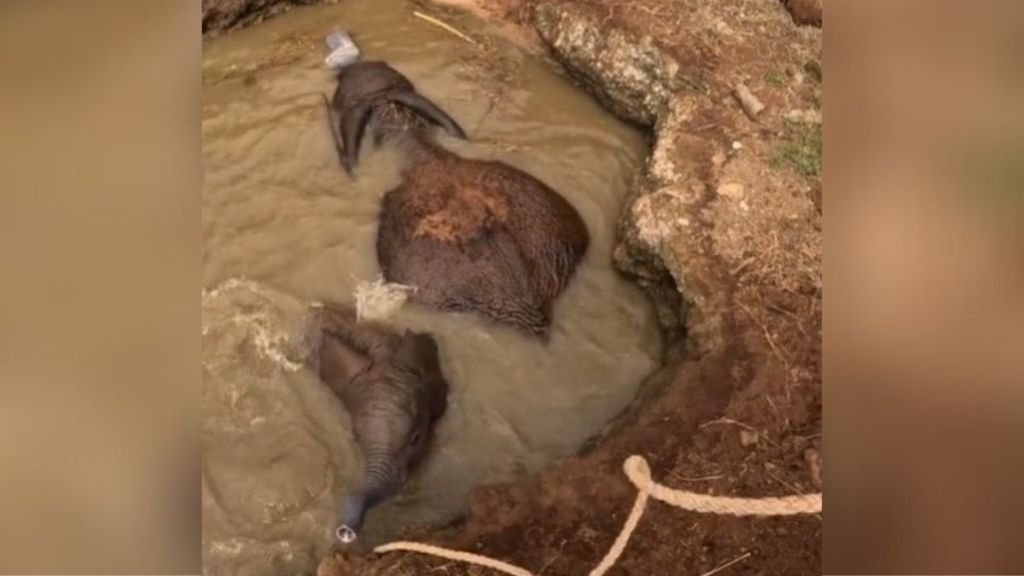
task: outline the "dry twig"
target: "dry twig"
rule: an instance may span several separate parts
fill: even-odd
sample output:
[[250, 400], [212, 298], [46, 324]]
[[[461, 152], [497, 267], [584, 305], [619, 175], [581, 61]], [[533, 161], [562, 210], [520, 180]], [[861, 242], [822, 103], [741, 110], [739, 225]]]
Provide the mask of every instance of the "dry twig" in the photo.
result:
[[418, 11], [414, 11], [413, 15], [419, 18], [437, 26], [453, 34], [478, 48], [482, 47], [479, 43], [452, 26], [438, 19]]
[[730, 566], [739, 562], [751, 556], [751, 552], [748, 552], [715, 568], [709, 571], [702, 574], [701, 576], [710, 576], [719, 572]]
[[742, 422], [727, 418], [721, 418], [719, 419], [713, 420], [700, 425], [700, 428], [705, 428], [709, 426], [724, 424], [738, 426], [756, 434], [770, 444], [780, 449], [782, 448], [780, 445], [767, 436], [765, 432]]

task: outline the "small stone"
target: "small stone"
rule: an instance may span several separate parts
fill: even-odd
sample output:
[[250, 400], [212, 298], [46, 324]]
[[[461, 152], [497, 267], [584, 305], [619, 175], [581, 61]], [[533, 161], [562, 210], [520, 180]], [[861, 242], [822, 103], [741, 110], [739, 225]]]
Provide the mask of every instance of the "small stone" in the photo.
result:
[[749, 210], [749, 206], [745, 200], [742, 200], [739, 205], [741, 210], [745, 212]]
[[735, 150], [739, 150], [743, 148], [743, 146], [741, 142], [737, 141], [733, 141], [732, 144], [732, 148]]
[[751, 91], [745, 84], [737, 84], [734, 88], [733, 93], [740, 104], [743, 110], [749, 118], [754, 119], [764, 110], [765, 106]]
[[822, 458], [820, 452], [814, 448], [808, 448], [803, 454], [806, 465], [807, 464], [812, 484], [820, 491], [823, 485], [822, 470]]
[[791, 122], [813, 125], [822, 124], [822, 119], [820, 111], [812, 109], [804, 110], [795, 109], [790, 111], [786, 115], [786, 119]]
[[739, 200], [743, 198], [744, 194], [744, 186], [739, 183], [731, 182], [720, 184], [717, 189], [717, 194], [734, 200]]
[[757, 432], [743, 429], [739, 431], [740, 442], [742, 446], [747, 447], [756, 444], [759, 440], [759, 435]]
[[812, 25], [820, 27], [823, 21], [823, 0], [789, 0], [786, 4], [795, 22], [800, 25]]

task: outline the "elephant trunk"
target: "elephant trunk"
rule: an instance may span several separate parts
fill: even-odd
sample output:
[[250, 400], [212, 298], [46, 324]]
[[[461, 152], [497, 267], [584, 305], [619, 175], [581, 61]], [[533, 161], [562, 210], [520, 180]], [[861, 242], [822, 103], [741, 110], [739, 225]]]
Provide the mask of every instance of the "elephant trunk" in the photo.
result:
[[369, 510], [394, 494], [404, 482], [405, 470], [397, 461], [397, 457], [393, 450], [382, 449], [367, 451], [365, 467], [362, 478], [357, 487], [345, 496], [336, 535], [341, 542], [349, 543], [355, 540], [362, 526], [365, 515]]

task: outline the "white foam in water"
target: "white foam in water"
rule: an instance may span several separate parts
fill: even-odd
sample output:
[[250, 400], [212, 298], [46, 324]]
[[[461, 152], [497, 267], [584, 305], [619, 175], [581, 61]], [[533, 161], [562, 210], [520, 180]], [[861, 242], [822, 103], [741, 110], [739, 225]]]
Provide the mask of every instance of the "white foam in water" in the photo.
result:
[[[245, 338], [258, 354], [289, 372], [299, 372], [305, 367], [301, 359], [294, 359], [289, 356], [300, 356], [301, 335], [289, 331], [287, 318], [290, 301], [285, 294], [277, 292], [255, 281], [243, 277], [229, 279], [212, 289], [202, 291], [203, 318], [202, 327], [203, 336], [209, 335], [212, 330], [222, 329], [229, 324], [241, 326], [246, 332]], [[300, 304], [297, 300], [293, 300], [292, 311]], [[218, 299], [226, 299], [218, 305]]]
[[381, 320], [390, 318], [404, 305], [410, 294], [415, 291], [415, 287], [391, 283], [387, 283], [379, 277], [376, 281], [359, 283], [355, 290], [357, 319]]

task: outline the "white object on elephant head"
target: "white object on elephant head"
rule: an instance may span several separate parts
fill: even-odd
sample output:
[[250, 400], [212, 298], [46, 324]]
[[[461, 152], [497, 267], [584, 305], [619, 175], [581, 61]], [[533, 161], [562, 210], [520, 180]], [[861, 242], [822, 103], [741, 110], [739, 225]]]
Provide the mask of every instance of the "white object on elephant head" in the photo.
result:
[[360, 51], [351, 38], [346, 32], [336, 29], [326, 36], [326, 42], [331, 51], [329, 55], [325, 58], [325, 64], [332, 69], [338, 69], [353, 63], [359, 58]]

